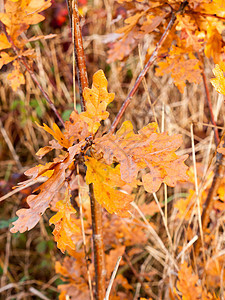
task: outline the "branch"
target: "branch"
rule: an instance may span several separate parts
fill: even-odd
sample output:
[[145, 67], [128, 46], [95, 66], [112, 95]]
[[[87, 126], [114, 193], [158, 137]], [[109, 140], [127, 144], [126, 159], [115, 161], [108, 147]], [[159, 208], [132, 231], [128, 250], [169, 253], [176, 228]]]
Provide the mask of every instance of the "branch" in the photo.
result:
[[[206, 99], [209, 109], [210, 114], [211, 122], [214, 126], [214, 134], [215, 142], [216, 146], [218, 146], [220, 142], [220, 140], [217, 125], [215, 121], [213, 112], [211, 99], [207, 83], [206, 76], [204, 70], [204, 68], [202, 68], [202, 75], [203, 81], [205, 92]], [[200, 58], [203, 65], [203, 60], [202, 55]]]
[[27, 63], [25, 58], [19, 54], [18, 50], [13, 41], [11, 37], [11, 36], [8, 35], [5, 25], [0, 21], [1, 26], [7, 38], [7, 39], [11, 45], [13, 50], [18, 57], [18, 59], [24, 66], [30, 75], [33, 80], [36, 84], [40, 90], [42, 94], [47, 101], [50, 107], [62, 125], [64, 127], [65, 127], [63, 119], [61, 117], [56, 109], [55, 105], [54, 104], [50, 99], [48, 95], [45, 91], [44, 89], [39, 82], [35, 74], [30, 68]]
[[[204, 205], [202, 214], [201, 218], [202, 222], [202, 229], [203, 233], [205, 233], [210, 219], [210, 212], [212, 211], [214, 200], [215, 197], [219, 186], [223, 177], [223, 174], [224, 168], [222, 164], [223, 159], [223, 155], [221, 153], [217, 153], [216, 156], [216, 166], [214, 175], [212, 183], [210, 188]], [[202, 244], [201, 239], [198, 239], [197, 243], [195, 245], [195, 256], [198, 257], [199, 255], [201, 245], [203, 247], [205, 246], [203, 245]]]
[[94, 261], [95, 271], [96, 293], [96, 299], [99, 300], [103, 300], [105, 296], [105, 278], [106, 274], [105, 265], [104, 246], [103, 242], [102, 221], [102, 209], [101, 205], [97, 202], [94, 196], [93, 186], [91, 183], [89, 186], [89, 192], [91, 203], [92, 226], [93, 239], [94, 251]]
[[175, 14], [172, 11], [172, 17], [158, 43], [157, 44], [153, 53], [136, 80], [135, 84], [134, 85], [123, 104], [114, 120], [109, 132], [113, 134], [126, 109], [130, 103], [142, 80], [148, 71], [151, 66], [155, 61], [157, 59], [158, 53], [167, 37], [173, 26], [176, 20], [177, 13], [178, 14], [183, 13], [184, 10], [188, 3], [188, 1], [184, 1], [181, 5], [179, 9]]
[[[96, 300], [103, 300], [105, 295], [105, 275], [106, 277], [105, 265], [104, 246], [103, 242], [102, 219], [102, 209], [101, 205], [97, 202], [95, 198], [92, 183], [89, 186], [89, 191], [91, 206], [92, 224], [92, 228], [94, 255], [95, 278], [95, 282]], [[83, 88], [88, 87], [88, 83], [86, 67], [83, 45], [81, 29], [80, 25], [78, 8], [77, 4], [77, 0], [67, 0], [67, 4], [70, 18], [73, 39], [74, 47], [74, 55], [76, 62], [76, 68], [78, 80], [80, 94], [81, 106], [82, 111], [86, 110], [85, 102], [83, 96]]]
[[88, 86], [88, 79], [87, 75], [85, 59], [83, 46], [83, 42], [80, 23], [79, 16], [77, 0], [66, 0], [67, 4], [70, 23], [71, 28], [74, 47], [74, 54], [76, 65], [76, 72], [78, 81], [80, 97], [81, 105], [81, 110], [84, 111], [86, 110], [85, 103], [83, 97], [83, 89]]

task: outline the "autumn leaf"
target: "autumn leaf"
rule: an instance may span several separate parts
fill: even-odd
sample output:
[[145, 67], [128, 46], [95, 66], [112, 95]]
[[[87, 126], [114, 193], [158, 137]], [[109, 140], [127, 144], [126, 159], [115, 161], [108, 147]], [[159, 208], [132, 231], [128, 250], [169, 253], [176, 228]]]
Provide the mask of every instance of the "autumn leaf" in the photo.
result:
[[222, 68], [217, 64], [213, 70], [213, 72], [216, 77], [216, 78], [211, 79], [211, 82], [214, 87], [216, 90], [218, 92], [224, 95], [225, 95], [225, 79], [223, 74], [224, 70], [223, 66]]
[[5, 34], [3, 33], [1, 33], [0, 36], [0, 50], [11, 48], [11, 44], [9, 43], [7, 38]]
[[185, 155], [180, 157], [176, 155], [174, 151], [178, 149], [182, 143], [182, 139], [181, 135], [175, 135], [170, 137], [167, 133], [156, 133], [157, 126], [156, 123], [152, 123], [143, 128], [136, 134], [134, 133], [132, 124], [128, 121], [125, 121], [115, 135], [109, 134], [95, 140], [95, 146], [98, 154], [102, 153], [107, 164], [112, 164], [114, 160], [118, 161], [120, 163], [121, 179], [127, 182], [131, 182], [136, 178], [139, 171], [148, 168], [149, 170], [146, 174], [142, 175], [142, 179], [145, 189], [150, 193], [157, 191], [163, 182], [170, 186], [174, 186], [178, 180], [184, 181], [189, 178], [186, 174], [187, 168], [184, 163], [184, 160], [188, 157]]
[[[54, 167], [54, 171], [52, 175], [48, 180], [38, 187], [35, 191], [41, 190], [38, 195], [32, 195], [28, 196], [27, 200], [28, 206], [29, 204], [29, 209], [21, 209], [17, 211], [18, 220], [13, 223], [14, 227], [11, 230], [12, 233], [19, 231], [22, 233], [33, 228], [39, 221], [42, 215], [48, 207], [53, 198], [58, 191], [63, 185], [65, 180], [65, 172], [66, 170], [73, 160], [75, 155], [80, 152], [80, 145], [78, 144], [70, 148], [69, 147], [69, 152], [61, 163], [56, 164]], [[34, 172], [37, 173], [37, 171], [35, 168]]]
[[12, 87], [13, 91], [17, 91], [17, 90], [20, 86], [21, 84], [25, 84], [25, 80], [24, 75], [19, 71], [20, 70], [16, 68], [16, 69], [13, 70], [7, 77], [7, 79], [11, 82], [10, 85]]
[[[174, 83], [182, 94], [187, 80], [191, 83], [200, 83], [202, 79], [201, 75], [200, 62], [192, 53], [190, 48], [186, 48], [183, 42], [179, 47], [173, 46], [169, 53], [170, 54], [166, 57], [166, 61], [159, 62], [156, 71], [156, 76], [162, 76], [166, 73], [171, 73], [171, 77], [174, 79]], [[189, 55], [188, 59], [185, 58], [187, 51]]]
[[91, 134], [96, 133], [100, 125], [100, 121], [108, 118], [109, 114], [106, 110], [108, 104], [113, 101], [114, 97], [114, 93], [108, 93], [107, 88], [108, 83], [102, 70], [98, 70], [93, 76], [93, 83], [91, 89], [85, 88], [83, 92], [83, 96], [86, 104], [86, 111], [80, 114], [81, 119], [85, 121], [88, 125], [88, 129]]
[[182, 264], [180, 269], [178, 273], [178, 279], [177, 286], [178, 290], [182, 293], [182, 299], [187, 300], [194, 300], [201, 299], [202, 289], [199, 285], [198, 287], [198, 276], [193, 274], [191, 266], [189, 268], [186, 261]]
[[7, 64], [11, 62], [17, 58], [17, 56], [11, 56], [7, 53], [2, 51], [0, 54], [1, 55], [0, 60], [0, 68], [1, 70], [2, 66]]
[[114, 168], [103, 163], [99, 161], [94, 158], [88, 157], [85, 163], [87, 167], [86, 180], [88, 184], [93, 183], [94, 194], [96, 199], [107, 211], [111, 213], [115, 213], [121, 216], [128, 216], [127, 212], [130, 208], [130, 204], [133, 200], [132, 196], [118, 189], [127, 183], [121, 180], [120, 169], [119, 165]]
[[39, 125], [37, 126], [43, 129], [47, 132], [51, 134], [58, 142], [62, 147], [68, 148], [72, 146], [72, 142], [68, 139], [66, 138], [57, 125], [57, 124], [54, 123], [53, 125], [53, 129], [49, 128], [45, 123], [43, 125], [45, 126], [42, 126], [37, 123], [35, 124]]
[[67, 188], [64, 199], [57, 202], [55, 207], [58, 211], [49, 221], [50, 224], [54, 224], [55, 226], [55, 230], [54, 228], [53, 234], [57, 243], [57, 246], [63, 253], [69, 248], [75, 251], [76, 247], [75, 241], [74, 239], [74, 235], [80, 234], [80, 228], [77, 224], [77, 221], [75, 217], [76, 215], [76, 211], [72, 206], [70, 202], [70, 193], [69, 188]]

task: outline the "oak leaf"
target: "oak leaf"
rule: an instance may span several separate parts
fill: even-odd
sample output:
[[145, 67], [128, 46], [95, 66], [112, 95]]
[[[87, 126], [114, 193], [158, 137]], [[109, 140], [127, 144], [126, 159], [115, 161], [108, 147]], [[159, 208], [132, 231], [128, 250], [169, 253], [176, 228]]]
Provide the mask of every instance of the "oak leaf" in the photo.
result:
[[78, 144], [68, 149], [70, 150], [66, 157], [62, 162], [55, 165], [54, 167], [54, 171], [52, 175], [48, 180], [38, 187], [35, 191], [41, 190], [38, 195], [32, 195], [28, 196], [27, 200], [28, 206], [29, 204], [29, 209], [21, 209], [17, 212], [18, 220], [13, 223], [14, 227], [10, 231], [14, 233], [18, 231], [22, 233], [33, 228], [39, 221], [42, 215], [48, 207], [54, 196], [63, 185], [65, 180], [65, 172], [66, 170], [73, 160], [75, 155], [80, 152], [80, 145]]
[[21, 84], [25, 84], [25, 80], [24, 75], [20, 72], [18, 68], [15, 68], [9, 75], [8, 73], [7, 79], [11, 82], [10, 86], [12, 87], [13, 91], [16, 91]]
[[[184, 43], [179, 46], [173, 46], [169, 53], [165, 61], [159, 62], [156, 71], [156, 76], [162, 76], [166, 73], [171, 73], [171, 77], [174, 79], [174, 83], [183, 94], [186, 81], [188, 81], [191, 83], [200, 83], [202, 79], [201, 75], [200, 62], [194, 55], [191, 48], [185, 48]], [[189, 55], [189, 59], [185, 58], [187, 51]]]
[[187, 300], [194, 300], [201, 299], [202, 292], [202, 288], [199, 286], [198, 285], [198, 281], [199, 279], [197, 275], [193, 274], [191, 266], [189, 268], [186, 261], [185, 260], [183, 264], [182, 264], [180, 269], [178, 273], [178, 279], [177, 286], [178, 290], [182, 293], [182, 299]]
[[217, 64], [213, 70], [213, 72], [216, 77], [216, 78], [211, 79], [211, 82], [214, 87], [216, 90], [218, 92], [224, 95], [225, 95], [225, 79], [223, 73], [225, 69], [222, 65], [221, 67]]
[[39, 127], [43, 129], [47, 132], [51, 134], [58, 142], [62, 147], [68, 148], [72, 146], [72, 142], [68, 139], [66, 138], [57, 125], [57, 124], [54, 123], [53, 125], [53, 129], [49, 128], [45, 123], [43, 125], [45, 126], [38, 125], [40, 124], [36, 123]]
[[67, 188], [64, 199], [57, 202], [55, 207], [58, 211], [49, 221], [50, 224], [54, 224], [55, 225], [55, 229], [53, 230], [53, 234], [57, 243], [57, 247], [64, 253], [67, 248], [74, 250], [76, 249], [75, 241], [74, 239], [74, 235], [80, 234], [80, 228], [77, 224], [77, 220], [75, 219], [76, 213], [76, 211], [72, 206], [70, 202], [70, 193], [69, 188]]
[[85, 88], [83, 92], [83, 96], [86, 104], [86, 111], [80, 114], [81, 119], [85, 121], [88, 125], [88, 129], [91, 134], [96, 133], [100, 125], [100, 121], [108, 119], [109, 114], [106, 110], [107, 105], [114, 100], [114, 93], [108, 93], [107, 88], [108, 83], [103, 71], [99, 69], [93, 76], [93, 83], [91, 89]]
[[157, 191], [163, 182], [170, 186], [174, 186], [178, 180], [184, 181], [188, 178], [186, 174], [187, 168], [184, 163], [184, 161], [187, 157], [187, 155], [179, 157], [175, 153], [182, 143], [182, 139], [181, 135], [175, 135], [170, 137], [167, 133], [156, 133], [157, 126], [156, 123], [152, 123], [143, 128], [136, 134], [134, 133], [132, 124], [128, 121], [125, 121], [115, 135], [109, 134], [95, 140], [95, 146], [98, 154], [102, 153], [107, 164], [112, 164], [114, 160], [120, 162], [121, 179], [126, 182], [131, 182], [136, 178], [139, 171], [148, 168], [149, 170], [142, 178], [145, 190], [151, 193]]
[[127, 183], [121, 180], [120, 167], [119, 165], [114, 168], [103, 163], [99, 161], [94, 158], [88, 157], [85, 163], [87, 167], [86, 180], [88, 184], [93, 183], [94, 195], [96, 199], [108, 212], [117, 214], [124, 217], [128, 215], [127, 211], [129, 210], [130, 204], [133, 200], [132, 196], [118, 189]]

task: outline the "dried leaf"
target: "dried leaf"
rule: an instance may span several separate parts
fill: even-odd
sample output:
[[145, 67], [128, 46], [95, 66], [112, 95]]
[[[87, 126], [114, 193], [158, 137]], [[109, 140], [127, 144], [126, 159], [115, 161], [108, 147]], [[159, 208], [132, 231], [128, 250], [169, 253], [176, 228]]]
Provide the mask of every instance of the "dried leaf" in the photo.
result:
[[181, 135], [175, 135], [170, 137], [167, 133], [157, 133], [156, 130], [157, 126], [156, 123], [152, 123], [141, 129], [138, 134], [134, 134], [131, 122], [125, 121], [116, 135], [108, 134], [100, 138], [95, 140], [95, 146], [98, 153], [103, 153], [105, 159], [108, 164], [112, 164], [114, 160], [118, 161], [121, 165], [120, 168], [122, 181], [131, 182], [135, 179], [139, 171], [146, 168], [149, 168], [149, 172], [142, 176], [144, 187], [149, 193], [157, 191], [163, 182], [170, 186], [174, 186], [178, 180], [184, 181], [189, 178], [186, 174], [187, 168], [184, 163], [184, 161], [187, 157], [187, 155], [179, 157], [174, 152], [179, 148], [182, 142], [182, 138]]
[[177, 286], [178, 290], [182, 293], [182, 299], [185, 300], [196, 300], [201, 299], [202, 289], [199, 285], [198, 287], [198, 276], [193, 274], [191, 266], [189, 268], [186, 261], [182, 264], [180, 269], [178, 273], [178, 279]]
[[108, 118], [109, 114], [106, 110], [108, 104], [113, 101], [114, 97], [114, 93], [108, 93], [107, 88], [108, 83], [103, 71], [99, 70], [94, 74], [92, 88], [85, 88], [83, 94], [86, 105], [86, 111], [80, 114], [81, 119], [85, 121], [88, 125], [88, 129], [91, 134], [96, 133], [100, 125], [100, 121]]
[[225, 79], [223, 74], [224, 68], [222, 68], [217, 64], [213, 70], [213, 72], [216, 77], [216, 78], [211, 79], [211, 82], [214, 87], [216, 90], [218, 92], [224, 95], [225, 95]]
[[49, 221], [50, 224], [54, 224], [55, 226], [55, 230], [54, 228], [53, 234], [57, 243], [57, 247], [64, 253], [68, 248], [72, 250], [76, 250], [76, 245], [73, 236], [78, 234], [80, 235], [81, 234], [80, 229], [77, 224], [77, 220], [75, 219], [76, 213], [76, 211], [72, 206], [70, 202], [70, 192], [68, 188], [66, 189], [64, 201], [62, 200], [56, 203], [56, 207], [55, 207], [58, 211]]
[[31, 195], [27, 197], [27, 202], [30, 208], [28, 209], [21, 209], [17, 212], [18, 220], [13, 223], [14, 227], [10, 231], [14, 233], [18, 231], [22, 233], [33, 228], [37, 224], [40, 219], [42, 215], [49, 206], [50, 203], [55, 195], [64, 183], [65, 179], [65, 172], [66, 170], [73, 160], [75, 155], [80, 152], [80, 146], [79, 144], [69, 148], [69, 152], [66, 158], [60, 163], [59, 163], [54, 166], [54, 172], [50, 178], [40, 186], [36, 191], [40, 189], [39, 195]]
[[111, 213], [115, 213], [123, 217], [128, 215], [127, 211], [129, 210], [130, 204], [133, 200], [132, 196], [119, 190], [122, 186], [126, 184], [125, 182], [121, 180], [120, 168], [119, 165], [115, 168], [102, 163], [94, 158], [88, 157], [85, 163], [87, 167], [86, 180], [88, 184], [93, 183], [94, 194], [96, 199], [107, 211]]

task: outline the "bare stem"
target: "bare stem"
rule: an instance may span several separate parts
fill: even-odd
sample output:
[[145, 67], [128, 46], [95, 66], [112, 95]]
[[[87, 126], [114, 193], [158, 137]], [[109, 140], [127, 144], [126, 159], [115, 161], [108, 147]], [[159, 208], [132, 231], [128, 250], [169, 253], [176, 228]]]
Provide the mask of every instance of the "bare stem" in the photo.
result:
[[[105, 269], [105, 265], [104, 246], [103, 242], [102, 219], [102, 208], [100, 204], [96, 201], [94, 194], [93, 185], [90, 183], [89, 188], [90, 200], [91, 204], [92, 224], [92, 228], [94, 255], [95, 279], [95, 285], [96, 297], [95, 299], [99, 300], [103, 300], [105, 295], [105, 277], [106, 273]], [[71, 26], [74, 46], [74, 55], [76, 62], [76, 71], [78, 79], [81, 103], [81, 110], [83, 111], [87, 110], [83, 96], [83, 89], [88, 86], [88, 80], [85, 60], [81, 30], [77, 2], [77, 0], [67, 0], [67, 4], [70, 17]]]
[[105, 296], [105, 278], [106, 272], [105, 267], [104, 246], [103, 242], [102, 221], [102, 209], [101, 205], [97, 202], [94, 196], [93, 186], [91, 183], [89, 186], [90, 197], [91, 203], [92, 225], [93, 240], [94, 250], [94, 261], [95, 271], [96, 293], [96, 297], [95, 299], [99, 300], [103, 300]]
[[179, 9], [175, 14], [173, 12], [171, 18], [164, 32], [156, 46], [154, 51], [146, 64], [136, 80], [136, 81], [133, 87], [124, 102], [113, 122], [113, 123], [109, 131], [110, 133], [114, 133], [115, 130], [122, 117], [125, 112], [126, 109], [130, 103], [141, 82], [151, 66], [155, 61], [157, 59], [158, 53], [163, 44], [166, 39], [176, 20], [176, 18], [177, 14], [182, 13], [187, 5], [189, 1], [184, 1], [181, 5]]
[[5, 25], [1, 22], [0, 23], [2, 28], [9, 42], [12, 46], [12, 48], [17, 56], [18, 56], [18, 60], [22, 63], [30, 75], [33, 80], [36, 84], [47, 101], [50, 107], [62, 125], [64, 127], [65, 127], [63, 119], [61, 117], [56, 109], [55, 105], [54, 104], [50, 99], [48, 95], [44, 89], [39, 82], [35, 74], [32, 70], [28, 65], [25, 58], [19, 54], [18, 50], [13, 41], [11, 37], [11, 36], [8, 35]]
[[[220, 140], [217, 125], [214, 118], [214, 115], [212, 107], [212, 103], [208, 87], [207, 82], [206, 76], [203, 67], [202, 71], [202, 75], [203, 81], [205, 92], [206, 99], [209, 109], [211, 121], [214, 126], [214, 135], [216, 147], [217, 145], [218, 147]], [[203, 64], [203, 59], [201, 56], [201, 58]]]

